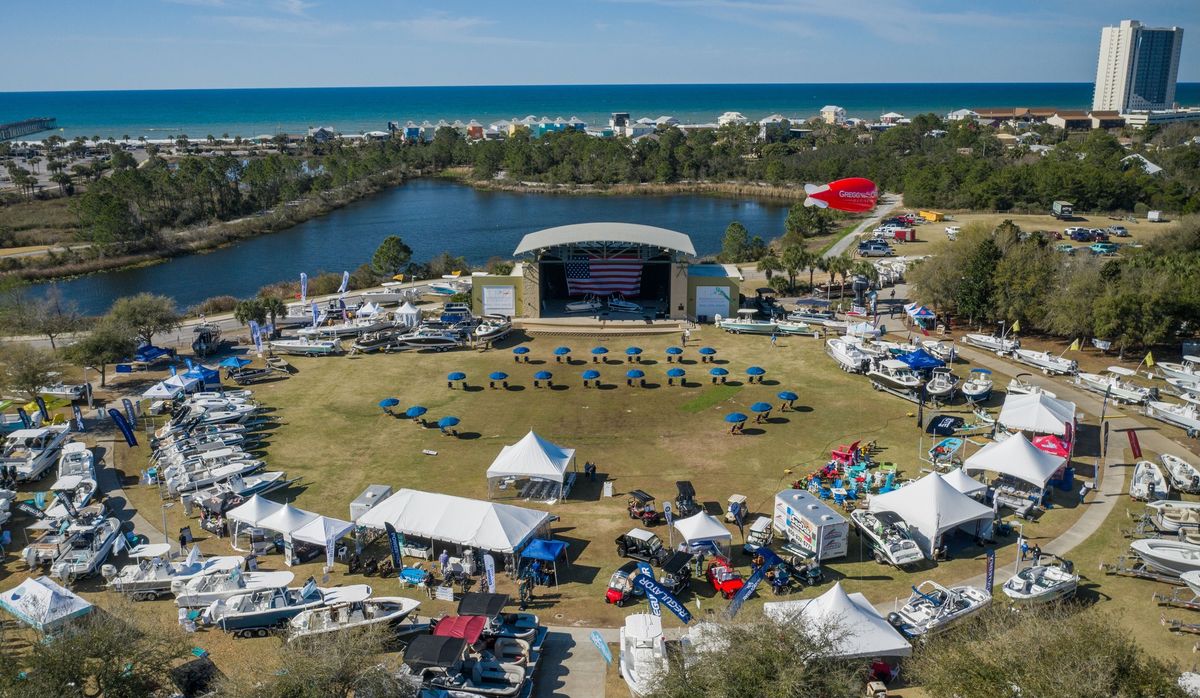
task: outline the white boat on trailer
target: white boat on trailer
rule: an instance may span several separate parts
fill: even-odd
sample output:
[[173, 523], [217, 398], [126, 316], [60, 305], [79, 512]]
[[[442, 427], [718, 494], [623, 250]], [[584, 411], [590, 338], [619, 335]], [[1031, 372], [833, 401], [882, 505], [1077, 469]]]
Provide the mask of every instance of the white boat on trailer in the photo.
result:
[[475, 327], [472, 333], [473, 340], [480, 342], [487, 342], [496, 341], [505, 337], [512, 331], [512, 323], [509, 317], [502, 315], [484, 315], [481, 319], [480, 324]]
[[620, 641], [618, 666], [620, 674], [627, 684], [632, 695], [636, 697], [648, 695], [658, 681], [665, 677], [669, 669], [666, 647], [660, 616], [645, 613], [627, 615], [619, 634]]
[[1171, 385], [1174, 392], [1178, 397], [1186, 402], [1196, 405], [1200, 405], [1200, 380], [1187, 380], [1176, 378], [1166, 378], [1167, 383]]
[[294, 339], [288, 339], [272, 340], [268, 346], [273, 351], [288, 355], [301, 356], [320, 356], [338, 354], [343, 351], [340, 341], [336, 339], [313, 339], [306, 337], [302, 337]]
[[1153, 501], [1167, 498], [1170, 492], [1170, 486], [1158, 465], [1150, 461], [1142, 460], [1136, 464], [1129, 489], [1130, 498], [1143, 501]]
[[826, 353], [838, 363], [844, 371], [852, 373], [861, 373], [865, 372], [870, 363], [870, 357], [859, 348], [856, 344], [852, 343], [841, 337], [835, 337], [826, 340]]
[[871, 512], [866, 509], [854, 509], [850, 515], [851, 521], [858, 530], [871, 544], [876, 562], [883, 564], [890, 564], [899, 568], [920, 563], [926, 558], [919, 546], [911, 537], [906, 522], [895, 513], [885, 511]]
[[1051, 375], [1061, 374], [1072, 375], [1078, 372], [1078, 365], [1076, 361], [1053, 355], [1046, 352], [1028, 349], [1018, 349], [1013, 352], [1013, 357], [1019, 362], [1039, 368], [1044, 374]]
[[888, 614], [887, 619], [897, 630], [910, 639], [938, 633], [988, 606], [992, 600], [992, 595], [985, 590], [971, 586], [944, 587], [932, 581], [925, 581], [921, 585], [912, 587], [913, 592], [906, 604], [896, 611]]
[[1152, 400], [1147, 403], [1145, 410], [1147, 416], [1183, 428], [1190, 435], [1200, 433], [1200, 406], [1193, 404], [1186, 404], [1170, 403]]
[[244, 572], [237, 569], [227, 572], [216, 572], [173, 581], [170, 587], [178, 607], [205, 608], [217, 600], [257, 590], [283, 589], [294, 580], [294, 573], [287, 571]]
[[581, 300], [567, 302], [564, 307], [565, 312], [573, 314], [595, 314], [601, 312], [604, 307], [603, 302], [595, 296], [589, 294]]
[[970, 402], [984, 402], [990, 398], [994, 385], [991, 377], [992, 373], [989, 369], [981, 368], [976, 368], [971, 370], [966, 381], [964, 381], [960, 389], [965, 398]]
[[360, 296], [364, 303], [373, 303], [379, 305], [397, 305], [409, 298], [410, 294], [408, 290], [404, 288], [403, 283], [393, 281], [391, 282], [383, 282], [380, 289], [371, 290], [362, 292]]
[[1165, 533], [1176, 533], [1181, 529], [1200, 529], [1200, 502], [1190, 501], [1160, 500], [1147, 503], [1147, 511], [1150, 515], [1151, 521], [1156, 528]]
[[1141, 404], [1153, 398], [1157, 392], [1153, 389], [1140, 386], [1126, 379], [1136, 376], [1136, 371], [1120, 366], [1109, 366], [1104, 374], [1081, 372], [1075, 378], [1076, 383], [1087, 390], [1101, 394], [1106, 394], [1119, 403], [1132, 404]]
[[1007, 388], [1007, 392], [1011, 394], [1042, 394], [1052, 398], [1056, 398], [1056, 394], [1045, 389], [1029, 380], [1033, 375], [1029, 373], [1020, 373], [1010, 381]]
[[1166, 378], [1174, 378], [1189, 381], [1195, 381], [1200, 382], [1200, 357], [1192, 355], [1187, 355], [1182, 358], [1182, 363], [1168, 362], [1157, 362], [1156, 365], [1160, 373]]
[[1176, 490], [1192, 494], [1200, 493], [1200, 470], [1190, 463], [1179, 456], [1164, 453], [1160, 455], [1160, 461], [1168, 476], [1172, 485]]
[[288, 621], [288, 641], [290, 641], [376, 625], [395, 626], [415, 612], [420, 605], [419, 601], [403, 597], [374, 597], [359, 601], [343, 602], [303, 611]]
[[620, 294], [614, 294], [608, 297], [607, 305], [610, 312], [637, 314], [644, 312], [643, 306], [627, 300]]
[[1168, 575], [1175, 576], [1194, 571], [1200, 571], [1200, 545], [1183, 541], [1160, 538], [1148, 538], [1133, 541], [1130, 545], [1130, 550], [1150, 568]]
[[778, 332], [778, 324], [772, 320], [761, 320], [755, 318], [759, 311], [752, 308], [742, 308], [737, 311], [738, 318], [725, 318], [718, 315], [715, 318], [716, 325], [724, 331], [735, 334], [759, 334], [770, 335]]
[[1074, 565], [1070, 561], [1056, 558], [1057, 562], [1053, 564], [1038, 564], [1021, 569], [1002, 586], [1003, 593], [1011, 599], [1015, 605], [1031, 605], [1051, 602], [1071, 597], [1076, 593], [1080, 577], [1074, 570]]
[[114, 517], [109, 517], [101, 521], [92, 529], [83, 533], [72, 540], [69, 549], [53, 562], [51, 568], [51, 576], [60, 579], [69, 584], [78, 579], [90, 576], [98, 571], [111, 552], [118, 536], [121, 536], [121, 521]]
[[1009, 338], [1005, 336], [986, 335], [979, 333], [969, 333], [962, 336], [959, 340], [964, 343], [979, 348], [985, 349], [1002, 355], [1014, 352], [1020, 348], [1020, 341], [1015, 338]]
[[952, 398], [954, 393], [959, 387], [959, 378], [947, 367], [933, 369], [929, 380], [926, 384], [925, 389], [928, 396], [936, 401], [944, 401]]
[[137, 561], [123, 567], [118, 571], [106, 565], [105, 572], [108, 588], [115, 592], [125, 594], [136, 600], [153, 600], [170, 593], [172, 586], [176, 581], [183, 582], [196, 577], [212, 574], [228, 574], [237, 569], [241, 569], [246, 559], [240, 556], [216, 556], [205, 559], [199, 553], [199, 549], [195, 545], [188, 557], [181, 561], [171, 561], [166, 558], [170, 550], [168, 543], [138, 547], [146, 549], [130, 551], [130, 557]]
[[886, 359], [881, 361], [876, 361], [871, 369], [867, 372], [867, 376], [876, 387], [884, 387], [895, 391], [908, 392], [916, 391], [921, 385], [922, 381], [919, 375], [903, 362], [895, 359]]

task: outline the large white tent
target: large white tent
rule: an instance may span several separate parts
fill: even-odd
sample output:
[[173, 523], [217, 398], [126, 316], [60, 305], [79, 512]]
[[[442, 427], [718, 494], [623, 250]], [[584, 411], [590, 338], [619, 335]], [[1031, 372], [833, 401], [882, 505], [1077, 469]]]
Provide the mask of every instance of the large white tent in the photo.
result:
[[559, 484], [559, 499], [561, 499], [566, 472], [574, 463], [575, 449], [561, 447], [542, 438], [530, 429], [527, 435], [515, 444], [504, 446], [487, 471], [490, 496], [492, 491], [491, 483], [508, 478], [548, 480]]
[[200, 387], [200, 380], [194, 376], [180, 375], [174, 375], [152, 386], [141, 395], [145, 399], [175, 399]]
[[394, 316], [399, 323], [407, 327], [414, 327], [420, 324], [421, 316], [421, 311], [409, 302], [405, 302], [404, 305], [394, 312]]
[[1032, 444], [1020, 431], [1001, 441], [990, 443], [965, 460], [963, 467], [963, 471], [989, 471], [1019, 479], [1043, 489], [1056, 472], [1065, 462], [1066, 458], [1043, 451]]
[[1063, 435], [1067, 433], [1067, 424], [1075, 424], [1076, 407], [1074, 403], [1051, 397], [1043, 393], [1020, 394], [1008, 393], [998, 418], [999, 424], [1011, 430], [1026, 431], [1038, 434], [1046, 434]]
[[913, 538], [931, 558], [944, 533], [960, 528], [979, 536], [990, 535], [994, 513], [991, 508], [960, 492], [948, 483], [938, 473], [931, 473], [919, 480], [882, 495], [871, 496], [869, 511], [891, 511], [901, 517], [909, 526]]
[[847, 594], [838, 581], [832, 588], [816, 598], [764, 603], [764, 614], [777, 621], [800, 623], [815, 629], [834, 628], [839, 635], [835, 643], [836, 656], [848, 658], [906, 657], [911, 655], [912, 646], [878, 611], [861, 593]]
[[965, 495], [973, 497], [987, 491], [987, 485], [971, 477], [960, 468], [955, 468], [949, 472], [942, 474], [942, 478], [954, 488]]
[[255, 494], [239, 506], [229, 511], [227, 517], [232, 521], [250, 526], [258, 526], [260, 522], [282, 509], [284, 505]]
[[280, 533], [287, 537], [318, 518], [317, 514], [300, 509], [286, 503], [273, 513], [259, 521], [258, 526], [273, 531]]
[[689, 548], [695, 548], [711, 543], [728, 547], [732, 539], [732, 534], [721, 522], [711, 515], [703, 512], [699, 512], [685, 519], [675, 519], [674, 528], [678, 531]]
[[28, 578], [12, 589], [0, 593], [0, 606], [28, 625], [41, 632], [53, 631], [73, 619], [90, 613], [93, 608], [92, 604], [47, 577], [43, 576], [35, 578]]
[[293, 531], [291, 535], [293, 539], [317, 545], [327, 546], [331, 541], [335, 542], [350, 533], [355, 528], [353, 523], [330, 517], [319, 515], [308, 523]]
[[355, 520], [358, 525], [382, 530], [389, 523], [399, 532], [407, 535], [503, 553], [515, 553], [534, 535], [547, 529], [552, 515], [542, 511], [466, 498], [409, 489], [401, 489]]

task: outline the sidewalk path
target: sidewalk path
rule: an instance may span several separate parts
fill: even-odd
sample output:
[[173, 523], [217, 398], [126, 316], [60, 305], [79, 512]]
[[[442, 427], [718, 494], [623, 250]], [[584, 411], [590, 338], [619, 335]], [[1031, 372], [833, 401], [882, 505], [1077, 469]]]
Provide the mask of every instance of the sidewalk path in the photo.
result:
[[902, 202], [899, 195], [886, 193], [882, 196], [880, 205], [876, 209], [874, 215], [860, 223], [855, 229], [838, 241], [828, 250], [822, 256], [826, 258], [836, 257], [844, 252], [853, 244], [857, 242], [862, 234], [869, 228], [874, 226]]

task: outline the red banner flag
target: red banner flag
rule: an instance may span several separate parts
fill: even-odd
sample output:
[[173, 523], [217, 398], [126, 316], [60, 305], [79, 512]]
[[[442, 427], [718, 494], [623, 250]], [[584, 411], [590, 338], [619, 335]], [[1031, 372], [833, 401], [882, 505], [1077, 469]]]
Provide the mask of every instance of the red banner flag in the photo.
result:
[[1135, 459], [1142, 459], [1142, 453], [1139, 440], [1135, 431], [1131, 429], [1126, 432], [1129, 442], [1131, 450]]

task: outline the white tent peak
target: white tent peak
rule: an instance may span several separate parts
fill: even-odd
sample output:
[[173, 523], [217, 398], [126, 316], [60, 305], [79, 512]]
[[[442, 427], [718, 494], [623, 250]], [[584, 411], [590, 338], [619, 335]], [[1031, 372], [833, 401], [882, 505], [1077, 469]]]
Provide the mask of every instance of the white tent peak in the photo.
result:
[[260, 520], [257, 526], [289, 535], [300, 529], [307, 524], [317, 519], [318, 515], [295, 507], [290, 504], [285, 504], [272, 514]]
[[990, 471], [1010, 476], [1044, 488], [1054, 474], [1065, 462], [1065, 458], [1043, 451], [1032, 444], [1020, 431], [1000, 441], [988, 444], [964, 461], [963, 471]]
[[514, 444], [504, 446], [499, 454], [488, 469], [487, 474], [489, 478], [496, 477], [521, 476], [550, 478], [561, 481], [562, 477], [574, 458], [575, 449], [565, 448], [542, 438], [531, 429], [521, 440]]
[[914, 538], [927, 554], [932, 556], [933, 548], [942, 533], [970, 523], [976, 523], [976, 533], [981, 534], [990, 529], [993, 516], [992, 509], [960, 492], [936, 473], [930, 473], [921, 479], [888, 493], [872, 497], [869, 507], [870, 511], [891, 511], [901, 517], [909, 526]]
[[973, 478], [960, 468], [955, 468], [949, 472], [941, 475], [942, 479], [944, 480], [958, 491], [969, 496], [987, 489], [987, 485]]
[[353, 523], [330, 517], [319, 515], [316, 518], [292, 532], [292, 538], [317, 545], [326, 546], [330, 540], [335, 541], [350, 533], [354, 527]]
[[258, 526], [259, 522], [282, 509], [284, 505], [255, 494], [244, 503], [229, 511], [228, 519], [251, 526]]
[[911, 652], [911, 645], [878, 611], [861, 593], [848, 594], [838, 581], [834, 586], [816, 598], [764, 604], [764, 612], [773, 619], [786, 621], [802, 617], [804, 621], [818, 625], [823, 623], [836, 624], [844, 635], [838, 639], [836, 652], [838, 656], [851, 657], [886, 657], [909, 656]]
[[1066, 430], [1065, 424], [1075, 422], [1076, 407], [1074, 403], [1054, 398], [1040, 392], [1028, 394], [1008, 393], [998, 419], [999, 423], [1006, 428], [1043, 434], [1065, 435]]
[[681, 534], [685, 541], [691, 544], [708, 541], [731, 539], [733, 534], [713, 516], [701, 511], [688, 518], [675, 520], [674, 527]]

